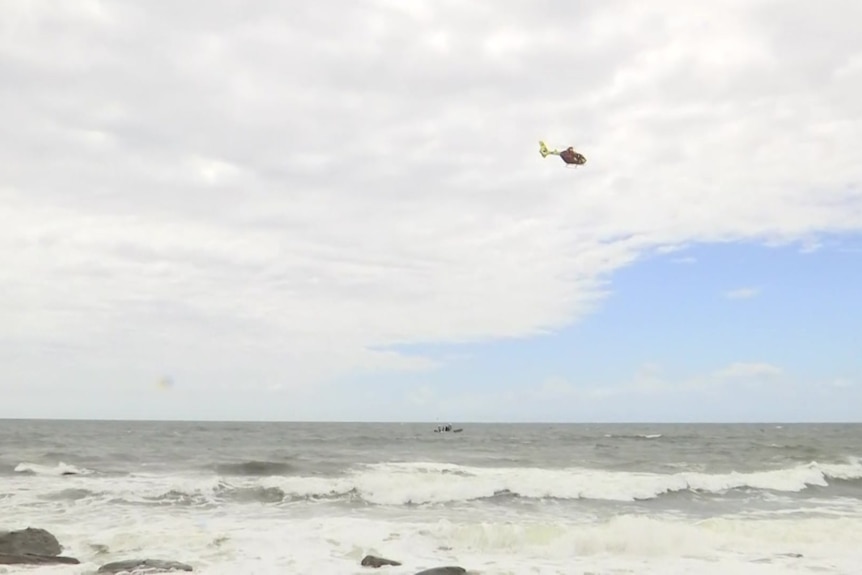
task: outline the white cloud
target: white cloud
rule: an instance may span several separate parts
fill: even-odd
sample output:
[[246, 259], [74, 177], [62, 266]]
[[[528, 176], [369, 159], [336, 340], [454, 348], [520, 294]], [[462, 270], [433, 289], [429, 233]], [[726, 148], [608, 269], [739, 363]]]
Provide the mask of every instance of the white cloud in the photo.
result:
[[799, 250], [800, 253], [805, 254], [809, 254], [814, 253], [818, 251], [823, 247], [823, 243], [821, 241], [814, 239], [807, 239], [809, 240], [804, 240]]
[[697, 258], [690, 256], [674, 258], [671, 261], [678, 264], [693, 264], [697, 263]]
[[781, 375], [782, 371], [779, 367], [766, 363], [752, 362], [754, 363], [744, 362], [736, 362], [716, 372], [717, 377], [723, 379], [732, 379], [741, 378], [746, 379], [769, 378], [775, 377]]
[[421, 406], [429, 405], [434, 399], [436, 394], [433, 389], [426, 385], [424, 385], [417, 388], [408, 394], [408, 402], [414, 404]]
[[579, 394], [579, 389], [566, 379], [559, 376], [553, 376], [546, 379], [541, 383], [536, 390], [536, 395], [541, 398], [551, 399]]
[[755, 297], [759, 295], [761, 291], [759, 288], [751, 287], [747, 287], [745, 288], [740, 288], [728, 291], [724, 294], [727, 299], [749, 299]]
[[648, 363], [641, 366], [629, 381], [608, 385], [583, 384], [579, 385], [558, 376], [550, 378], [529, 394], [537, 398], [577, 397], [581, 399], [599, 399], [612, 396], [645, 395], [702, 391], [736, 382], [757, 381], [773, 381], [783, 375], [783, 369], [768, 363], [758, 362], [736, 362], [711, 372], [681, 378], [668, 375], [660, 365], [653, 363]]
[[[435, 393], [437, 410], [457, 411], [462, 419], [471, 420], [493, 419], [496, 414], [504, 413], [515, 418], [556, 410], [583, 413], [588, 418], [598, 414], [600, 419], [609, 411], [621, 406], [629, 406], [636, 410], [645, 402], [650, 406], [663, 405], [669, 408], [670, 417], [679, 421], [687, 419], [686, 413], [702, 413], [703, 397], [716, 397], [731, 398], [743, 388], [748, 393], [761, 384], [782, 384], [785, 394], [792, 388], [783, 370], [772, 364], [760, 362], [736, 362], [712, 371], [681, 377], [666, 373], [662, 366], [654, 363], [644, 364], [627, 380], [601, 384], [595, 382], [570, 380], [557, 375], [549, 377], [540, 383], [504, 388], [483, 392], [455, 392], [445, 396]], [[520, 416], [510, 409], [513, 404], [523, 409]], [[412, 401], [415, 395], [409, 392], [406, 397]]]
[[[862, 137], [860, 5], [838, 2], [811, 13], [806, 2], [730, 1], [720, 11], [685, 2], [541, 3], [383, 2], [301, 5], [213, 1], [202, 10], [165, 1], [98, 3], [4, 3], [0, 9], [0, 70], [9, 89], [0, 92], [0, 286], [0, 355], [8, 380], [27, 385], [117, 386], [116, 374], [152, 379], [169, 367], [178, 381], [295, 387], [358, 370], [426, 369], [434, 363], [377, 351], [390, 344], [525, 336], [561, 327], [591, 310], [609, 274], [652, 250], [709, 240], [811, 241], [820, 232], [862, 230], [862, 167], [857, 157]], [[570, 170], [537, 154], [538, 138], [560, 147], [574, 142], [590, 159], [584, 169]]]

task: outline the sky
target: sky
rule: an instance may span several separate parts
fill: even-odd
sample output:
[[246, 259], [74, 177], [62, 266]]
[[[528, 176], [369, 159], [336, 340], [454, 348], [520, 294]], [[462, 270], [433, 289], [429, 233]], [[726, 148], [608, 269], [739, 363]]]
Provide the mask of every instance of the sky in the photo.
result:
[[[472, 3], [453, 0], [368, 0], [295, 3], [227, 0], [180, 4], [168, 1], [35, 0], [0, 3], [0, 417], [143, 419], [433, 421], [859, 421], [862, 399], [862, 170], [862, 2], [831, 0], [817, 6], [798, 0], [725, 0], [721, 3], [545, 0]], [[556, 149], [572, 145], [587, 157], [587, 165], [574, 169], [538, 154], [539, 139]]]

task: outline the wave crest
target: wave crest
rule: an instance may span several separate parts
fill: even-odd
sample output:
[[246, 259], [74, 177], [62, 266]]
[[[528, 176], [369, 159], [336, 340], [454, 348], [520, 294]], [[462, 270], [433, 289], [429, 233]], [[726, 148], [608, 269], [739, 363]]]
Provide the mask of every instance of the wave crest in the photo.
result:
[[254, 460], [235, 463], [224, 463], [216, 466], [217, 473], [230, 476], [236, 475], [241, 476], [263, 476], [288, 475], [296, 472], [296, 468], [292, 464], [281, 461], [261, 461]]
[[14, 469], [15, 472], [24, 474], [35, 475], [55, 476], [88, 475], [94, 472], [91, 470], [60, 462], [53, 466], [25, 462], [21, 462]]
[[[377, 505], [407, 505], [442, 504], [480, 500], [506, 501], [515, 498], [542, 500], [599, 500], [625, 502], [643, 501], [683, 492], [720, 496], [736, 490], [750, 490], [767, 492], [798, 492], [812, 487], [827, 488], [836, 483], [853, 483], [862, 479], [862, 463], [854, 461], [844, 464], [810, 464], [768, 471], [717, 473], [682, 471], [668, 474], [601, 470], [581, 468], [557, 469], [525, 468], [485, 468], [426, 462], [369, 464], [338, 477], [291, 475], [259, 475], [239, 474], [229, 477], [200, 476], [134, 475], [118, 478], [100, 476], [67, 478], [63, 487], [85, 488], [97, 497], [106, 496], [143, 504], [207, 505], [225, 501], [275, 503], [298, 501], [332, 501], [341, 500]], [[48, 468], [57, 476], [63, 468]]]

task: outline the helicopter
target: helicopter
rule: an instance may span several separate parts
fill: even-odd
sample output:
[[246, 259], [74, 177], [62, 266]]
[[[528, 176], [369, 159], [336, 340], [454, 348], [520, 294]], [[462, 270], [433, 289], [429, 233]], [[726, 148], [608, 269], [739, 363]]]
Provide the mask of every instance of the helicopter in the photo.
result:
[[544, 141], [539, 141], [539, 151], [543, 158], [552, 155], [559, 156], [565, 163], [567, 167], [577, 167], [585, 164], [587, 160], [584, 155], [576, 151], [570, 146], [564, 150], [560, 151], [555, 149], [551, 150], [547, 146]]

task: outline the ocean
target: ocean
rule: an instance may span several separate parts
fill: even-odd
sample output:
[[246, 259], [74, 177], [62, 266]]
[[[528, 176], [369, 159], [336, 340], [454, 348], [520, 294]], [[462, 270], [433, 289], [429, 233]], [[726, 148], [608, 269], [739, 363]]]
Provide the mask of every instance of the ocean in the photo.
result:
[[[0, 567], [0, 573], [90, 573], [106, 562], [147, 557], [188, 562], [199, 574], [412, 574], [434, 566], [459, 565], [476, 574], [667, 575], [834, 573], [859, 575], [862, 565], [862, 425], [824, 424], [669, 425], [551, 424], [477, 424], [452, 422], [462, 433], [433, 433], [436, 424], [122, 422], [1, 420], [0, 429], [0, 530], [40, 527], [52, 532], [81, 564], [44, 567]], [[370, 569], [359, 564], [366, 553], [400, 561], [403, 565]]]

